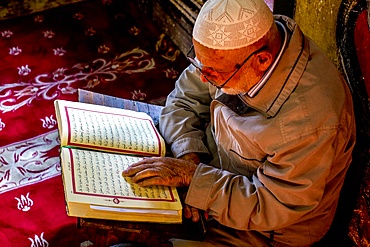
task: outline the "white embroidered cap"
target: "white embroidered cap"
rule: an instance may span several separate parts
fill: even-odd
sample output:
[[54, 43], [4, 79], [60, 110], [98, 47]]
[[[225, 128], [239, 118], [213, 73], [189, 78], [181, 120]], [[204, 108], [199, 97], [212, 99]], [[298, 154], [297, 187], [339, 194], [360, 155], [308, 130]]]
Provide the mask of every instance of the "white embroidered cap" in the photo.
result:
[[201, 9], [195, 23], [193, 31], [193, 38], [204, 46], [211, 48], [224, 50], [241, 48], [252, 44], [264, 36], [273, 24], [273, 14], [263, 0], [207, 0]]

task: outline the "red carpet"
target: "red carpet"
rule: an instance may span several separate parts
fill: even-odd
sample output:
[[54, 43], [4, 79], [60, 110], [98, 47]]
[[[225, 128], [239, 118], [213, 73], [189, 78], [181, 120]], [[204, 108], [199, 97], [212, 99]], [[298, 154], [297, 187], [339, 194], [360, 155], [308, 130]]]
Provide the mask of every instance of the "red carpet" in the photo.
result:
[[186, 60], [168, 38], [151, 22], [145, 19], [146, 15], [137, 11], [123, 1], [88, 1], [0, 22], [0, 191], [2, 212], [0, 218], [0, 247], [80, 246], [83, 241], [86, 247], [89, 239], [85, 239], [76, 227], [76, 219], [66, 216], [59, 162], [59, 144], [53, 103], [55, 99], [77, 100], [77, 89], [81, 88], [109, 95], [148, 102], [155, 102], [163, 99], [173, 88], [175, 80], [187, 64]]
[[80, 243], [87, 241], [84, 236], [76, 227], [76, 219], [72, 217], [68, 217], [65, 210], [62, 183], [60, 176], [31, 185], [27, 186], [2, 194], [1, 201], [2, 213], [0, 219], [1, 223], [0, 238], [1, 246], [8, 247], [20, 247], [27, 246], [37, 247], [56, 246], [60, 247], [69, 246], [80, 246]]

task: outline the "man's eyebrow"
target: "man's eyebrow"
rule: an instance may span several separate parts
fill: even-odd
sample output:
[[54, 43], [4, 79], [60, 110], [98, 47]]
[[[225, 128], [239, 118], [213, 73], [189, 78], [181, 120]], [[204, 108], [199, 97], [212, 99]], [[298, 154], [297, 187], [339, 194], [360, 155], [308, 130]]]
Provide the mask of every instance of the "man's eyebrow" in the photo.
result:
[[230, 70], [222, 69], [217, 69], [209, 67], [206, 68], [209, 68], [214, 71], [218, 73], [229, 73], [233, 72], [236, 68], [234, 66], [234, 68]]

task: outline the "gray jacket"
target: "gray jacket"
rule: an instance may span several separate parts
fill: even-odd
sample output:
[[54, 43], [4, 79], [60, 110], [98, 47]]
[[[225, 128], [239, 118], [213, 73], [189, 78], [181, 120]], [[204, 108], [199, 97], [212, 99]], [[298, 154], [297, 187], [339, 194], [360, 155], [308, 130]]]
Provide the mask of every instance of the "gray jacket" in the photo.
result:
[[290, 35], [289, 43], [268, 81], [253, 99], [247, 96], [229, 96], [209, 85], [200, 81], [198, 71], [191, 65], [180, 76], [173, 91], [168, 97], [167, 102], [160, 119], [160, 129], [176, 158], [192, 151], [211, 158], [206, 162], [199, 164], [189, 188], [186, 199], [188, 205], [205, 210], [223, 225], [244, 231], [256, 230], [267, 236], [274, 230], [274, 240], [291, 245], [308, 245], [320, 239], [328, 229], [333, 218], [344, 177], [351, 160], [351, 154], [355, 141], [355, 125], [352, 101], [350, 91], [337, 69], [314, 43], [304, 35], [294, 21], [286, 17], [276, 16], [276, 20], [281, 22], [289, 29]]

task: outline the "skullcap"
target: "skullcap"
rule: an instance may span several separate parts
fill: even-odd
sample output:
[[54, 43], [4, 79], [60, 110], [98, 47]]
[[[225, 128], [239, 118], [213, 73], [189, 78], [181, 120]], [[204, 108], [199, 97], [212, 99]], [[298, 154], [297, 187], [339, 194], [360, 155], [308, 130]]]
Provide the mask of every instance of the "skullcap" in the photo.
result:
[[193, 31], [193, 38], [204, 46], [211, 48], [224, 50], [241, 48], [252, 44], [257, 41], [265, 35], [271, 27], [273, 23], [273, 14], [263, 0], [207, 0], [201, 9], [195, 23]]

